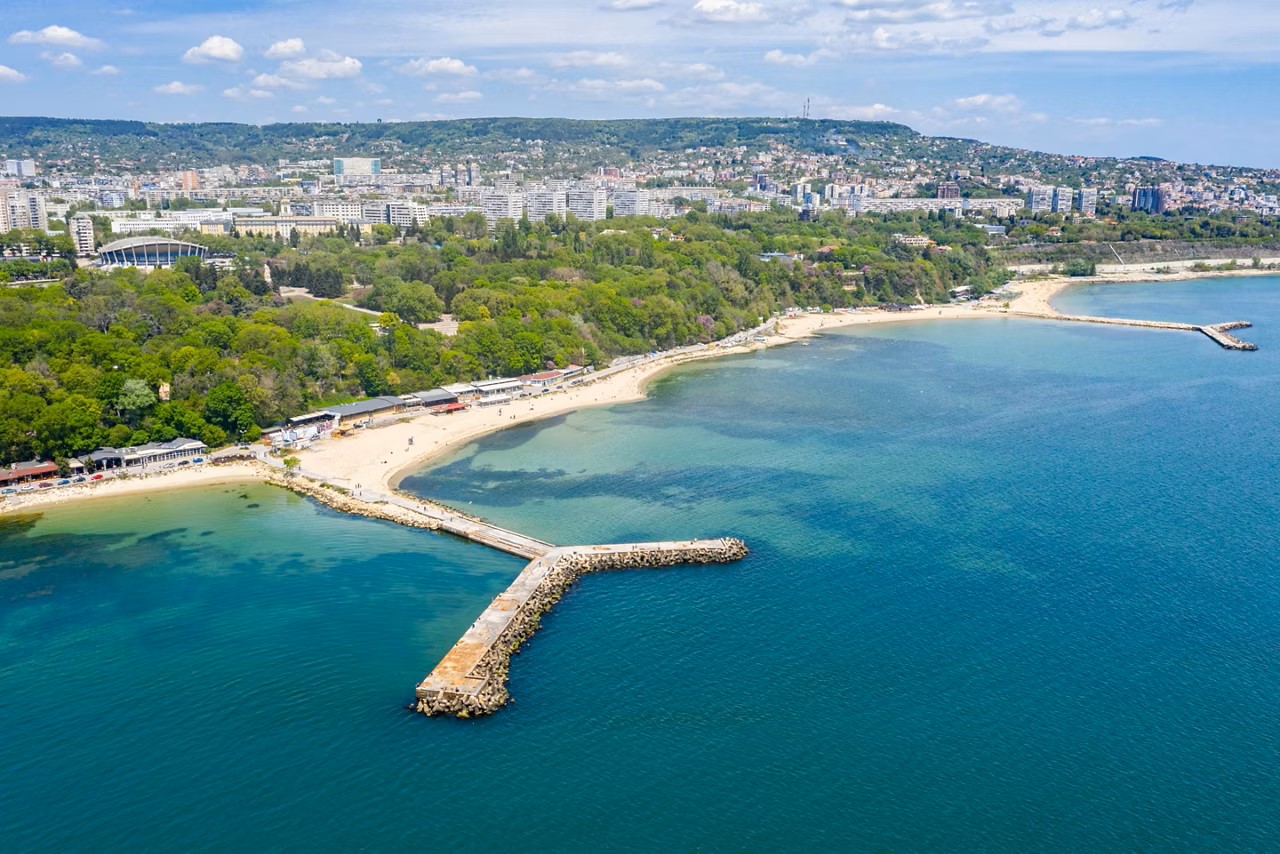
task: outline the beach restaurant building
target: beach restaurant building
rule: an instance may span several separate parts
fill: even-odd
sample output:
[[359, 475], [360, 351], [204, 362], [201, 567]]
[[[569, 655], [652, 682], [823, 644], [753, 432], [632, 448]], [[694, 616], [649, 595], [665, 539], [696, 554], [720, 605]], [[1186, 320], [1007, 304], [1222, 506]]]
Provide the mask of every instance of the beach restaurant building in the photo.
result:
[[118, 449], [109, 447], [99, 448], [80, 460], [72, 460], [69, 464], [73, 470], [81, 470], [87, 468], [99, 471], [103, 470], [136, 467], [192, 458], [207, 452], [207, 446], [202, 441], [180, 437], [166, 442], [154, 442], [132, 447]]
[[0, 487], [9, 487], [42, 477], [57, 475], [58, 467], [56, 463], [34, 460], [27, 462], [11, 464], [8, 468], [0, 469]]

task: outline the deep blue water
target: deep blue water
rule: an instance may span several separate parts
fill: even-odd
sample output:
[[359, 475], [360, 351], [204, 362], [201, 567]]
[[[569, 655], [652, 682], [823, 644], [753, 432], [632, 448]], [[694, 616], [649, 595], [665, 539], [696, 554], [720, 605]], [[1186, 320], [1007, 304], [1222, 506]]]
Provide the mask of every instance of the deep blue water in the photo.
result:
[[1080, 289], [1058, 300], [1070, 312], [1213, 322], [1246, 317], [1258, 353], [1227, 353], [1197, 334], [1002, 319], [893, 325], [680, 370], [657, 383], [648, 402], [584, 412], [488, 437], [405, 484], [544, 539], [567, 543], [737, 534], [754, 549], [739, 565], [594, 575], [567, 595], [511, 670], [515, 704], [489, 719], [461, 722], [420, 718], [403, 711], [414, 685], [520, 566], [520, 561], [429, 533], [343, 516], [263, 486], [60, 508], [30, 522], [4, 520], [0, 550], [0, 843], [6, 849], [252, 849], [436, 847], [495, 849], [1270, 849], [1280, 837], [1280, 508], [1276, 418], [1280, 400], [1280, 280], [1272, 278]]

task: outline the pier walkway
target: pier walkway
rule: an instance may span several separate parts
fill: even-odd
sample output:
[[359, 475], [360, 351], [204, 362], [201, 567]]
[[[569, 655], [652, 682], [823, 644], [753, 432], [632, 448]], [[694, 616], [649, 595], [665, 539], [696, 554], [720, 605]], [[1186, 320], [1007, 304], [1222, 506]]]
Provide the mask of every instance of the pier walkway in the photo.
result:
[[550, 609], [570, 585], [584, 573], [615, 569], [732, 562], [746, 556], [747, 548], [739, 539], [725, 539], [602, 545], [555, 548], [530, 562], [507, 589], [497, 596], [417, 688], [414, 709], [425, 714], [464, 717], [491, 714], [510, 700], [506, 685], [511, 655], [536, 631], [541, 615]]
[[1188, 323], [1062, 314], [1054, 312], [1024, 311], [1008, 311], [1009, 316], [1015, 316], [1049, 320], [1172, 330], [1202, 333], [1227, 350], [1258, 350], [1257, 346], [1228, 334], [1227, 330], [1251, 327], [1251, 323], [1247, 321], [1237, 321], [1208, 325], [1197, 325]]

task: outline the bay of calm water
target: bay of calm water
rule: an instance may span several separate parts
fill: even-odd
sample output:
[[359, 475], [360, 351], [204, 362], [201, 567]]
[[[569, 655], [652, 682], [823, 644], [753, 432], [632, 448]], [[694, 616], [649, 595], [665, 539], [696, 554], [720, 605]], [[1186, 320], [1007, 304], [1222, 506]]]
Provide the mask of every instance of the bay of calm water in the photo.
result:
[[404, 711], [416, 684], [523, 562], [438, 535], [341, 515], [269, 487], [225, 487], [59, 508], [0, 527], [0, 845], [6, 850], [384, 849], [411, 845], [469, 850], [1266, 849], [1280, 841], [1280, 429], [1280, 278], [1078, 288], [1057, 301], [1069, 312], [1205, 322], [1250, 318], [1258, 353], [1228, 353], [1198, 334], [1003, 319], [889, 325], [682, 369], [658, 381], [646, 402], [590, 411], [489, 436], [407, 481], [405, 486], [550, 541], [566, 543], [741, 535], [754, 551], [738, 565], [603, 574], [585, 579], [561, 603], [511, 669], [514, 704], [488, 720], [430, 720]]

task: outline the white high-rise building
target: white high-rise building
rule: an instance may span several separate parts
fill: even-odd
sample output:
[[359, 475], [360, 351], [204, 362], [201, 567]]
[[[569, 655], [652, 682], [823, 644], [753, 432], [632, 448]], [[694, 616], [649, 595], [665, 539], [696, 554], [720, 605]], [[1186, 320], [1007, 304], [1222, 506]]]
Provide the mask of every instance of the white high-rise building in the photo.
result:
[[366, 176], [379, 175], [381, 171], [381, 158], [363, 158], [343, 157], [333, 159], [333, 175], [338, 176]]
[[69, 234], [75, 246], [77, 256], [82, 257], [90, 256], [94, 253], [95, 245], [94, 227], [91, 218], [86, 214], [78, 214], [69, 218], [68, 225]]
[[357, 202], [335, 201], [316, 201], [313, 206], [313, 215], [323, 217], [333, 217], [346, 224], [364, 217], [363, 204]]
[[607, 192], [603, 189], [578, 189], [569, 191], [567, 195], [567, 202], [568, 212], [574, 215], [577, 219], [587, 221], [601, 220], [605, 218], [607, 205]]
[[20, 178], [29, 178], [36, 176], [36, 169], [35, 162], [30, 159], [6, 159], [4, 169], [4, 174], [8, 176]]
[[1029, 191], [1027, 205], [1030, 209], [1033, 215], [1050, 212], [1053, 208], [1053, 189], [1047, 186], [1035, 186]]
[[1081, 189], [1077, 198], [1077, 209], [1084, 216], [1092, 217], [1096, 215], [1098, 192], [1096, 188], [1086, 187]]
[[521, 193], [515, 193], [490, 191], [485, 193], [481, 196], [481, 206], [484, 216], [491, 226], [501, 219], [519, 220], [522, 216], [524, 207], [524, 199]]
[[1059, 213], [1066, 214], [1071, 212], [1073, 208], [1073, 201], [1075, 192], [1073, 188], [1060, 186], [1053, 189], [1053, 211]]
[[17, 190], [0, 190], [0, 231], [7, 231], [21, 228], [48, 231], [48, 219], [44, 198], [41, 194]]
[[650, 197], [648, 190], [638, 189], [634, 190], [619, 190], [614, 193], [614, 215], [619, 217], [626, 216], [647, 216], [651, 214]]
[[554, 214], [563, 217], [567, 211], [567, 196], [564, 191], [548, 190], [530, 190], [526, 195], [526, 206], [527, 216], [531, 222], [540, 222], [545, 220], [547, 216]]

